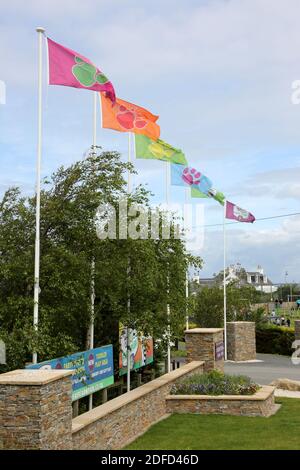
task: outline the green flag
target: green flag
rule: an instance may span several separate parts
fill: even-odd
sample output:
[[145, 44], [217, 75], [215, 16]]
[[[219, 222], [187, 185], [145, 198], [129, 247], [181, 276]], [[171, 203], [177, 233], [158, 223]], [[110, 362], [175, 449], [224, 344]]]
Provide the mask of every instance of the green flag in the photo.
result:
[[223, 206], [224, 206], [225, 201], [225, 197], [223, 193], [220, 192], [222, 191], [218, 191], [215, 189], [211, 188], [208, 193], [209, 197], [211, 197], [217, 201]]
[[222, 205], [224, 205], [225, 201], [225, 195], [223, 193], [212, 188], [209, 192], [209, 196], [213, 198]]
[[179, 149], [173, 147], [167, 143], [159, 139], [155, 141], [144, 135], [140, 134], [135, 134], [135, 146], [136, 158], [151, 159], [156, 159], [184, 165], [188, 163], [183, 152]]
[[207, 198], [208, 196], [202, 192], [197, 188], [192, 186], [191, 189], [191, 197], [194, 198]]
[[191, 186], [191, 197], [194, 198], [204, 198], [209, 197], [214, 199], [222, 205], [224, 205], [225, 199], [225, 197], [223, 193], [212, 188], [209, 190], [208, 191], [208, 195], [207, 195], [202, 192], [196, 187]]

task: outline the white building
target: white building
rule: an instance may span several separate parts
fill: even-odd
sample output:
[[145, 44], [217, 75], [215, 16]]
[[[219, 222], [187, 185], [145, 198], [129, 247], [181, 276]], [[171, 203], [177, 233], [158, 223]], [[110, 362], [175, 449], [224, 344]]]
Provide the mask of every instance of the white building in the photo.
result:
[[263, 268], [260, 266], [258, 266], [256, 271], [252, 272], [247, 272], [247, 283], [253, 286], [258, 290], [267, 293], [272, 293], [276, 292], [278, 288], [277, 288], [267, 276], [264, 272]]
[[[251, 285], [256, 288], [256, 290], [266, 293], [273, 293], [277, 291], [278, 287], [274, 285], [264, 272], [263, 268], [260, 266], [258, 266], [256, 271], [245, 271], [239, 263], [231, 265], [227, 268], [226, 285], [233, 281], [239, 281], [239, 285], [247, 284]], [[220, 283], [220, 278], [219, 281], [216, 277], [210, 278], [200, 278], [200, 276], [194, 276], [193, 281], [201, 285], [206, 286], [210, 286], [215, 285]]]

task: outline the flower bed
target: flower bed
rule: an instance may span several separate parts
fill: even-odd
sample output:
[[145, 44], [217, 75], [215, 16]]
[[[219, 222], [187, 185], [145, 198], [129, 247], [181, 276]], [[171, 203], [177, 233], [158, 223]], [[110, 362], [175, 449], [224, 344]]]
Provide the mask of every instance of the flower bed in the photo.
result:
[[273, 414], [276, 410], [276, 406], [274, 402], [274, 392], [275, 388], [270, 386], [259, 386], [252, 382], [250, 378], [243, 376], [229, 376], [216, 371], [213, 371], [202, 375], [196, 374], [189, 378], [182, 381], [171, 388], [171, 394], [166, 397], [166, 407], [168, 413], [224, 414], [230, 415], [253, 416], [262, 416], [267, 417]]
[[184, 380], [177, 384], [172, 386], [171, 391], [171, 395], [252, 395], [259, 390], [259, 386], [252, 381], [248, 376], [236, 376], [224, 374], [215, 370], [201, 375], [200, 374], [196, 374]]

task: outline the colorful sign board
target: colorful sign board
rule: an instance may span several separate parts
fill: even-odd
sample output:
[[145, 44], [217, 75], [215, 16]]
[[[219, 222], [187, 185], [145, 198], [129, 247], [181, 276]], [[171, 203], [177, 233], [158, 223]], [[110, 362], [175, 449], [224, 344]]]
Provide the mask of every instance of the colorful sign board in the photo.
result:
[[69, 356], [59, 358], [28, 366], [25, 368], [32, 369], [73, 369], [74, 371], [72, 378], [72, 400], [74, 401], [91, 394], [114, 383], [113, 354], [113, 345], [108, 345], [82, 352], [75, 353]]
[[223, 360], [224, 358], [224, 345], [223, 341], [220, 341], [215, 343], [215, 361]]
[[[135, 330], [129, 328], [128, 331], [129, 335], [130, 355], [130, 370], [136, 370], [140, 368], [153, 362], [153, 337], [146, 337]], [[127, 328], [120, 324], [119, 333], [120, 352], [119, 359], [119, 375], [123, 375], [127, 373]]]

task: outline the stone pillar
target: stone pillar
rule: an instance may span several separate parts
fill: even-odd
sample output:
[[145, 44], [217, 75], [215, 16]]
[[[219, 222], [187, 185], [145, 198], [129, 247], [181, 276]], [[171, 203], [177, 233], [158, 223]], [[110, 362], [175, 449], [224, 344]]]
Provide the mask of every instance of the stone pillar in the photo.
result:
[[300, 320], [295, 320], [295, 340], [300, 340]]
[[223, 328], [196, 328], [185, 331], [185, 339], [187, 355], [187, 362], [196, 361], [204, 361], [204, 373], [214, 369], [220, 370], [222, 373], [224, 370], [224, 345]]
[[67, 449], [72, 449], [72, 403], [71, 399], [72, 387], [72, 370], [58, 370], [24, 369], [5, 373], [0, 375], [0, 449], [42, 449], [46, 450]]
[[235, 322], [227, 322], [227, 356], [228, 360], [235, 361], [245, 361], [252, 360], [256, 359], [256, 349], [255, 326], [255, 322], [237, 321]]

